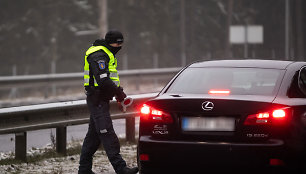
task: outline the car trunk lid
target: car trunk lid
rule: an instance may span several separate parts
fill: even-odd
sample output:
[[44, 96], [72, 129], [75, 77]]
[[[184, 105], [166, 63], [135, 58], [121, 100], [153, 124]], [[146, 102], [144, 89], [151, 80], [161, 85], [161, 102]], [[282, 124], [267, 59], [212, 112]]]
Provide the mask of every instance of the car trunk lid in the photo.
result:
[[[240, 139], [244, 136], [245, 128], [243, 124], [247, 116], [262, 111], [268, 110], [271, 106], [275, 96], [259, 96], [251, 95], [245, 96], [241, 95], [237, 96], [221, 96], [201, 95], [183, 94], [185, 95], [169, 94], [164, 94], [149, 102], [148, 104], [153, 107], [171, 114], [171, 115], [175, 121], [172, 126], [169, 126], [169, 131], [172, 136], [171, 138], [181, 139], [204, 140], [215, 140], [234, 141]], [[262, 131], [265, 132], [267, 128], [263, 127]]]
[[[154, 106], [166, 111], [170, 112], [179, 113], [203, 114], [204, 115], [210, 114], [215, 115], [221, 114], [221, 115], [225, 113], [229, 115], [235, 114], [250, 113], [268, 107], [273, 101], [275, 97], [273, 96], [244, 95], [230, 96], [222, 96], [200, 95], [191, 95], [193, 94], [185, 95], [171, 95], [165, 94], [158, 97], [149, 103], [154, 107]], [[205, 102], [213, 102], [213, 109], [203, 109]], [[208, 104], [207, 107], [211, 107]]]

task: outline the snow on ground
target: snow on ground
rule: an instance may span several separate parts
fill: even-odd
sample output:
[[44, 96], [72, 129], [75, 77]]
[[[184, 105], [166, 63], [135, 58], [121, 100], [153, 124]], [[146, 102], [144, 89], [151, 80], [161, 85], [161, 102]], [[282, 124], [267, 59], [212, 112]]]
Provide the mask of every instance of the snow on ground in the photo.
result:
[[[78, 170], [79, 160], [80, 155], [78, 154], [76, 155], [45, 159], [37, 162], [6, 165], [0, 165], [0, 174], [22, 173], [23, 174], [76, 174]], [[116, 174], [112, 167], [108, 159], [104, 150], [100, 149], [94, 154], [93, 167], [93, 171], [99, 174]], [[137, 166], [136, 151], [138, 145], [132, 144], [126, 144], [121, 146], [121, 154], [126, 161], [128, 166], [132, 167]], [[40, 149], [33, 149], [29, 151], [27, 155], [29, 156], [42, 153], [48, 149], [52, 148], [50, 144], [44, 148]], [[0, 153], [0, 160], [8, 158], [13, 155], [10, 153]], [[81, 144], [81, 141], [73, 144]]]

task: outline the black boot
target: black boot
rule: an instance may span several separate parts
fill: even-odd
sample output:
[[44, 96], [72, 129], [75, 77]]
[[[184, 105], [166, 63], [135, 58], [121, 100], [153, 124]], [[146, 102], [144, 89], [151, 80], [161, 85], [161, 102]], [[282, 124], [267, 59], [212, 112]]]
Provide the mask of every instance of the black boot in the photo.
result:
[[122, 169], [119, 173], [120, 174], [136, 174], [138, 171], [138, 167], [128, 168], [130, 167], [126, 167]]

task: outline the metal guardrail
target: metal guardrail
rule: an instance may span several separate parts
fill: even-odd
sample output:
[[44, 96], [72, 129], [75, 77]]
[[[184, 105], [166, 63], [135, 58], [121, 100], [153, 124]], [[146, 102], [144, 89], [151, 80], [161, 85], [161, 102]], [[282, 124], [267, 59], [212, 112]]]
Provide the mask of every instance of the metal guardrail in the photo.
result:
[[[58, 153], [66, 154], [66, 148], [67, 142], [66, 138], [67, 132], [66, 127], [72, 125], [84, 124], [89, 122], [89, 112], [85, 100], [80, 100], [78, 101], [74, 101], [54, 103], [36, 105], [15, 107], [0, 109], [0, 134], [4, 134], [15, 133], [15, 158], [21, 160], [26, 161], [26, 143], [27, 131], [51, 128], [56, 128], [56, 148]], [[135, 141], [135, 117], [138, 116], [138, 109], [139, 105], [156, 96], [158, 93], [148, 93], [150, 94], [131, 95], [134, 101], [132, 105], [128, 107], [126, 112], [124, 114], [120, 109], [118, 103], [114, 100], [110, 102], [110, 111], [112, 119], [119, 119], [126, 118], [126, 141]]]
[[[34, 83], [55, 83], [71, 81], [82, 81], [83, 79], [83, 73], [64, 73], [62, 74], [46, 74], [36, 75], [14, 76], [0, 76], [0, 89], [7, 89], [12, 87], [33, 86]], [[168, 68], [148, 69], [144, 69], [124, 70], [118, 71], [120, 77], [126, 78], [131, 77], [151, 76], [168, 75], [175, 74], [182, 68], [178, 67], [173, 67], [175, 68]]]

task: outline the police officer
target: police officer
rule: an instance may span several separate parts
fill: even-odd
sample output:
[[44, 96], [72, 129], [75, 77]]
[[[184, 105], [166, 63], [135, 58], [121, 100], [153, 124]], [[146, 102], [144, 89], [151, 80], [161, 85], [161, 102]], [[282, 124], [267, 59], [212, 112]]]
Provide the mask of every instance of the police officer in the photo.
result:
[[138, 172], [138, 167], [132, 168], [127, 167], [126, 163], [120, 154], [120, 145], [116, 134], [115, 134], [109, 110], [109, 101], [115, 96], [116, 100], [119, 102], [123, 101], [126, 96], [121, 86], [120, 88], [120, 82], [117, 70], [117, 60], [114, 55], [120, 50], [123, 43], [123, 37], [122, 33], [116, 30], [111, 30], [105, 35], [105, 39], [97, 39], [87, 51], [85, 56], [84, 77], [84, 85], [87, 97], [86, 99], [90, 114], [90, 119], [88, 131], [84, 140], [81, 152], [79, 169], [78, 174], [93, 174], [92, 169], [92, 164], [93, 156], [101, 144], [102, 144], [111, 163], [117, 174], [133, 174]]

